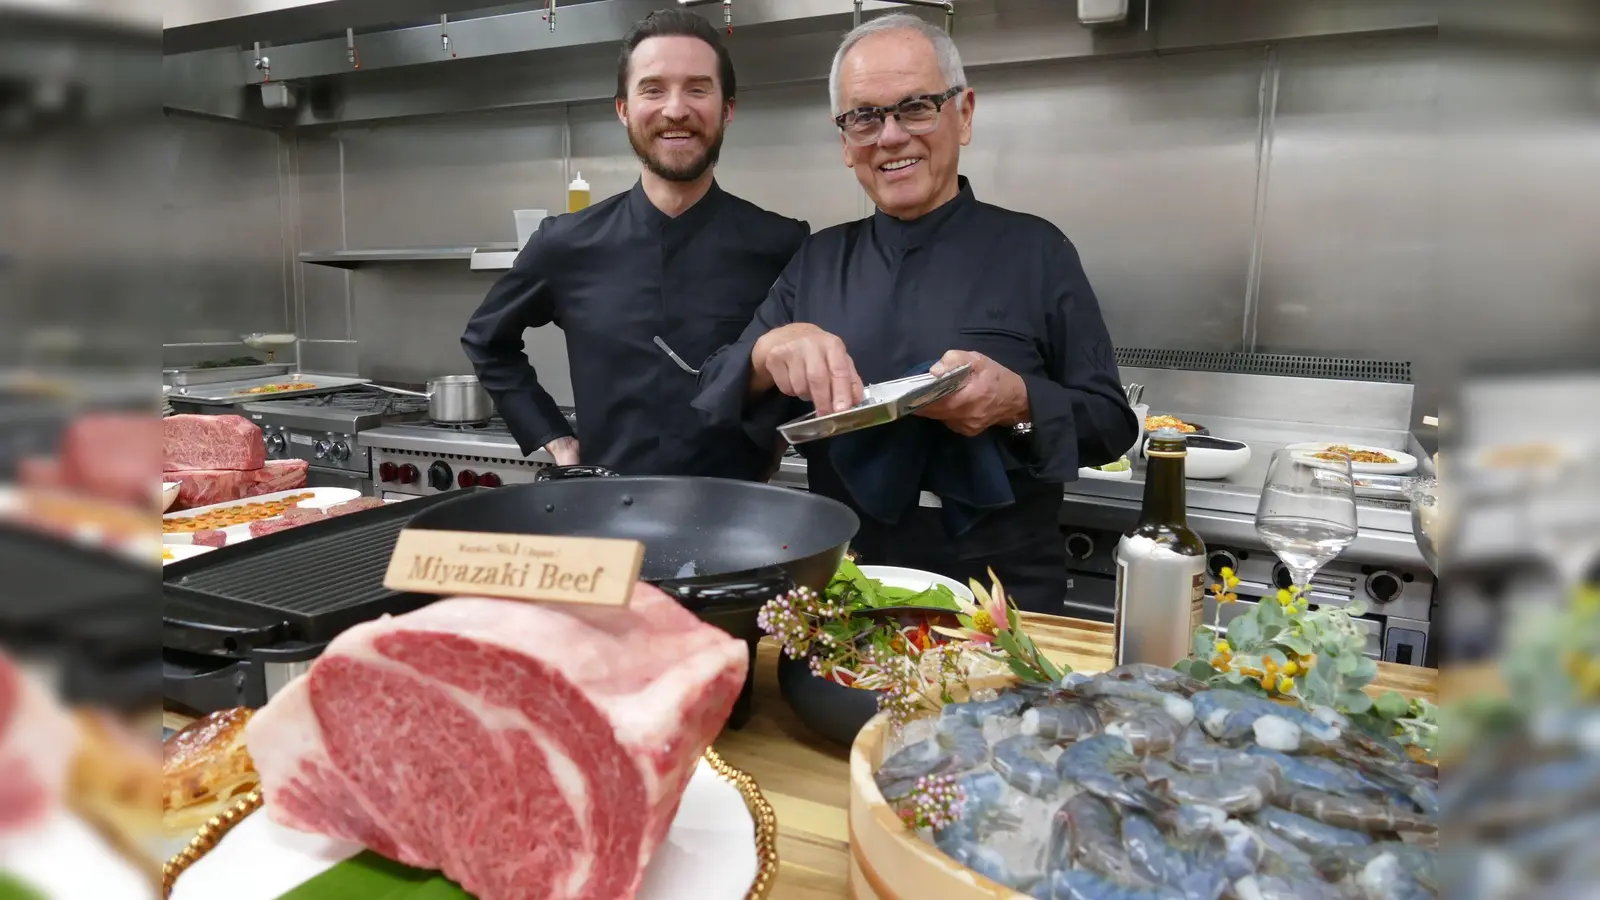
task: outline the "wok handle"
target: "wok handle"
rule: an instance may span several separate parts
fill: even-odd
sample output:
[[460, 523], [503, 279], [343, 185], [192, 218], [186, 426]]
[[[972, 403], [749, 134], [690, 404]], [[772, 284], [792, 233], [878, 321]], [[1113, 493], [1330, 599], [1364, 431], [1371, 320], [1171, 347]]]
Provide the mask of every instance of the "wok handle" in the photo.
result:
[[719, 575], [667, 580], [655, 583], [659, 589], [677, 599], [690, 611], [703, 606], [710, 607], [733, 602], [756, 601], [765, 602], [796, 588], [795, 582], [782, 567], [770, 566], [733, 576]]
[[584, 465], [574, 465], [570, 466], [552, 466], [538, 469], [535, 474], [535, 482], [592, 477], [620, 477], [618, 473], [602, 466]]

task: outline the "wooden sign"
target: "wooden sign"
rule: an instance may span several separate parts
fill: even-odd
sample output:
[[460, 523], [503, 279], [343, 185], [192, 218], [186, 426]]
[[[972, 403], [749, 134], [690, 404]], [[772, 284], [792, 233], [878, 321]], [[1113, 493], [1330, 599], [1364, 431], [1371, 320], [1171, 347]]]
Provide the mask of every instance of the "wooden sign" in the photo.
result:
[[383, 584], [391, 590], [453, 595], [472, 595], [519, 600], [561, 602], [626, 607], [643, 563], [644, 544], [631, 540], [416, 529], [401, 530]]

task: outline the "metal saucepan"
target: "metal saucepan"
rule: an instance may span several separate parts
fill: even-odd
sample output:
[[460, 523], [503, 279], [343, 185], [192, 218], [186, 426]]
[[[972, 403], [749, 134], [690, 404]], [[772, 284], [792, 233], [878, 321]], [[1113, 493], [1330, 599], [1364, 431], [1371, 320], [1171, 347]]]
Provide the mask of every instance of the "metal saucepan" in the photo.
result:
[[475, 375], [453, 375], [431, 379], [425, 393], [376, 384], [372, 385], [388, 392], [428, 399], [430, 420], [439, 424], [479, 424], [491, 420], [495, 410], [493, 401]]

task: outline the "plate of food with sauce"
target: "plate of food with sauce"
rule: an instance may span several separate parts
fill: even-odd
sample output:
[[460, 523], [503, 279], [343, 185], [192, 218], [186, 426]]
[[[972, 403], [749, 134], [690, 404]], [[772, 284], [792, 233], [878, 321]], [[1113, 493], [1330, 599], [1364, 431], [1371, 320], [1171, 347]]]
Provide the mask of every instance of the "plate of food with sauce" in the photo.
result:
[[1145, 416], [1145, 429], [1147, 433], [1153, 433], [1159, 430], [1168, 428], [1176, 430], [1186, 435], [1206, 435], [1210, 433], [1205, 426], [1188, 421], [1180, 417], [1166, 414], [1158, 414]]
[[1308, 453], [1312, 459], [1332, 460], [1342, 455], [1350, 458], [1352, 473], [1402, 475], [1412, 473], [1419, 463], [1414, 456], [1401, 451], [1373, 446], [1335, 442], [1305, 442], [1288, 445], [1287, 450]]

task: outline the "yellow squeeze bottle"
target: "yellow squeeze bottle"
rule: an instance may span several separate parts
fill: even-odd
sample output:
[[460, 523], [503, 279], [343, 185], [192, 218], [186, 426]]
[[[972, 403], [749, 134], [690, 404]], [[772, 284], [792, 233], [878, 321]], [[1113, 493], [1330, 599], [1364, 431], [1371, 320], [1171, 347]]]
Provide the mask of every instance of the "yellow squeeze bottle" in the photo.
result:
[[580, 171], [569, 185], [568, 192], [568, 212], [577, 212], [587, 207], [590, 203], [590, 185], [582, 179]]

